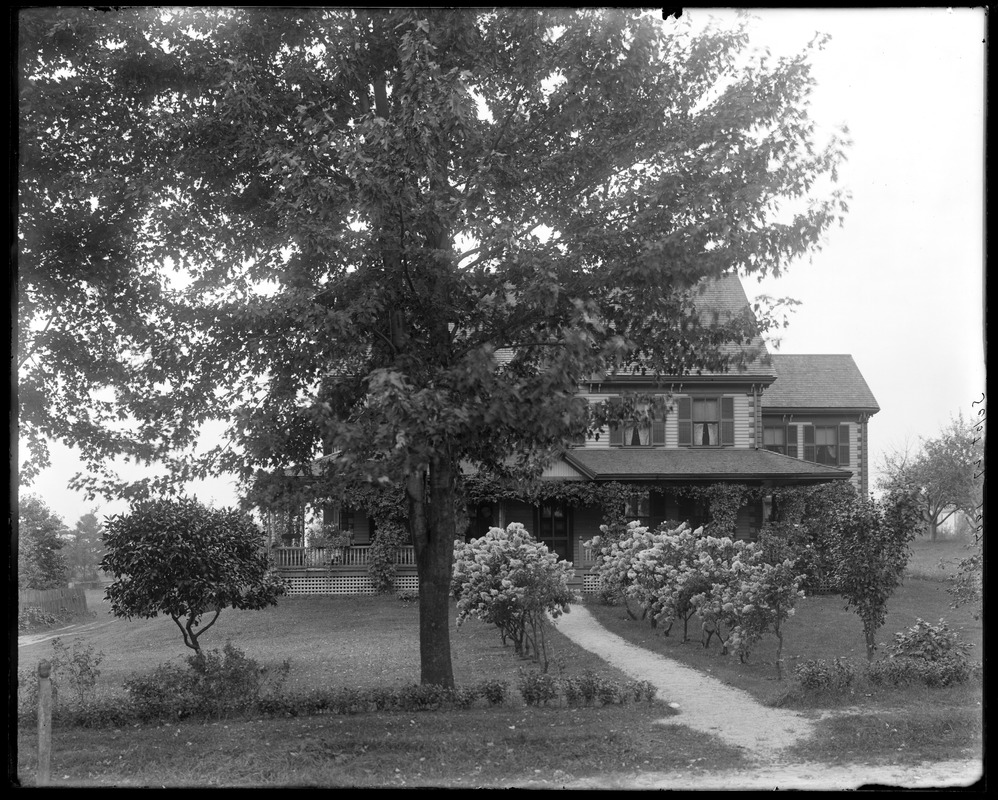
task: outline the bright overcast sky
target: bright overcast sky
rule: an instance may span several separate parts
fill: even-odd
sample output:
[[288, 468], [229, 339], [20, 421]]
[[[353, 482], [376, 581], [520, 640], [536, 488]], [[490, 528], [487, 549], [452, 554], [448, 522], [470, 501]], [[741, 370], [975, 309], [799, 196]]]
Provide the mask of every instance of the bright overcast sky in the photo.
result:
[[[851, 353], [882, 409], [869, 423], [873, 475], [884, 451], [935, 433], [959, 412], [975, 419], [985, 390], [984, 343], [984, 189], [985, 11], [969, 9], [830, 9], [826, 10], [756, 10], [752, 41], [778, 52], [799, 50], [818, 30], [831, 35], [831, 40], [814, 59], [813, 117], [820, 126], [847, 125], [853, 143], [839, 181], [853, 193], [844, 227], [830, 230], [824, 249], [809, 260], [789, 265], [779, 280], [745, 281], [746, 292], [793, 297], [801, 302], [782, 337], [779, 353]], [[689, 12], [694, 22], [711, 15], [730, 20], [734, 13], [696, 9]]]
[[[846, 123], [853, 143], [839, 181], [853, 192], [846, 224], [829, 232], [825, 247], [809, 262], [789, 264], [780, 280], [745, 281], [747, 293], [789, 296], [802, 301], [783, 336], [779, 353], [851, 353], [882, 408], [870, 424], [873, 475], [884, 451], [936, 433], [952, 415], [976, 416], [985, 387], [983, 346], [985, 15], [983, 9], [773, 10], [754, 11], [752, 44], [771, 47], [774, 56], [798, 51], [820, 30], [833, 38], [814, 59], [815, 89], [811, 116], [826, 130]], [[124, 504], [89, 503], [66, 486], [79, 467], [70, 450], [54, 447], [53, 464], [32, 487], [70, 525], [93, 506], [107, 514], [124, 510]], [[204, 502], [229, 505], [237, 502], [233, 483], [219, 479], [195, 490]], [[696, 25], [713, 16], [733, 20], [734, 12], [694, 9], [685, 11]]]

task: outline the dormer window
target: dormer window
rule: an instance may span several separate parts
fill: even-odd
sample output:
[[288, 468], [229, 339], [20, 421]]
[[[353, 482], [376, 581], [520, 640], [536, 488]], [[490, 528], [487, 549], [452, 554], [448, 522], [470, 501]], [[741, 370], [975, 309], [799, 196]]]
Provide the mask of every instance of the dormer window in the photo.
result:
[[681, 397], [678, 401], [678, 423], [679, 445], [693, 447], [734, 446], [734, 398], [730, 397], [704, 396], [706, 397]]

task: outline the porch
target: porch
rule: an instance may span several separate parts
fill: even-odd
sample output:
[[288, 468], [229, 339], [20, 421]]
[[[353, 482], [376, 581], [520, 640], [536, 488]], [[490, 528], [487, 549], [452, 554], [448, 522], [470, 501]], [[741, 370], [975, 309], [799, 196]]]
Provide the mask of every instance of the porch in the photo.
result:
[[[376, 593], [367, 570], [371, 562], [371, 545], [353, 545], [338, 547], [294, 547], [276, 546], [271, 548], [270, 553], [274, 565], [278, 572], [289, 584], [288, 595], [362, 595]], [[398, 548], [395, 554], [396, 574], [394, 584], [395, 591], [418, 591], [418, 581], [414, 549], [412, 545], [405, 545]], [[595, 576], [588, 574], [595, 558], [587, 548], [582, 548], [584, 563], [575, 565], [576, 575], [571, 585], [583, 592], [596, 592]]]

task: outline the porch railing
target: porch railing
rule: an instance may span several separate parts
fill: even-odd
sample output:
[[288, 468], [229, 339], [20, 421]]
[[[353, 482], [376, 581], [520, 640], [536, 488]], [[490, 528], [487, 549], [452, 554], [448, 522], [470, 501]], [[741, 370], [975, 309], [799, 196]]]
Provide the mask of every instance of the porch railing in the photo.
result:
[[[275, 565], [279, 569], [321, 569], [335, 567], [366, 567], [370, 562], [370, 545], [355, 545], [340, 547], [278, 547], [271, 550]], [[415, 566], [414, 548], [410, 545], [399, 547], [395, 554], [395, 564], [401, 566]]]

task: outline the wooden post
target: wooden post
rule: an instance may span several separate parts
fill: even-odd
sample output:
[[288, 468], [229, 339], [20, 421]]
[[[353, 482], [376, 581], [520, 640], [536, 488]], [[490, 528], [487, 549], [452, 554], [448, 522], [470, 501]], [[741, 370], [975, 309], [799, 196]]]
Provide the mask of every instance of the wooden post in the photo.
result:
[[41, 786], [49, 784], [51, 756], [51, 726], [52, 704], [52, 690], [50, 677], [51, 665], [48, 661], [44, 660], [38, 664], [38, 696], [39, 700], [38, 717], [38, 756], [37, 785]]

